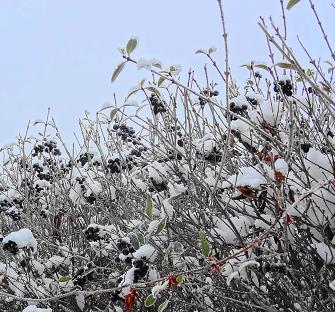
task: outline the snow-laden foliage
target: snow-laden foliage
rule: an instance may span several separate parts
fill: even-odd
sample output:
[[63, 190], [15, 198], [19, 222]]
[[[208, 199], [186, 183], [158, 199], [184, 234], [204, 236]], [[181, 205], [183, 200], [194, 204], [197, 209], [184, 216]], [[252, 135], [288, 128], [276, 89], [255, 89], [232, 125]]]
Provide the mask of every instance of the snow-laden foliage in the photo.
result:
[[[34, 126], [43, 126], [38, 135], [28, 134], [4, 149], [0, 186], [1, 232], [0, 273], [0, 311], [22, 311], [26, 312], [61, 311], [188, 311], [334, 311], [335, 249], [335, 184], [334, 176], [335, 136], [333, 71], [324, 72], [320, 65], [316, 68], [323, 81], [314, 72], [303, 69], [274, 27], [276, 36], [268, 39], [287, 60], [274, 66], [252, 62], [248, 65], [249, 77], [245, 85], [237, 86], [228, 70], [218, 72], [224, 83], [206, 81], [202, 87], [192, 74], [184, 81], [179, 77], [181, 66], [173, 65], [164, 69], [158, 60], [132, 59], [131, 54], [138, 43], [133, 37], [121, 52], [126, 62], [113, 73], [114, 81], [127, 63], [136, 63], [138, 68], [153, 73], [152, 81], [142, 80], [121, 103], [106, 105], [91, 119], [87, 116], [81, 122], [82, 135], [75, 149], [65, 145], [53, 120], [39, 121]], [[197, 51], [213, 60], [214, 49]]]

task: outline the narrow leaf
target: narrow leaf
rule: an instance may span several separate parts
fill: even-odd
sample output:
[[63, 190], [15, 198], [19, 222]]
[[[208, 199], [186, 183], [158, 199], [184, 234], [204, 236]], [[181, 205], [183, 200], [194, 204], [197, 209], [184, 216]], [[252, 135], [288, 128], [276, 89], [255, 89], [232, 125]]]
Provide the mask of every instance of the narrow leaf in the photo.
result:
[[203, 253], [207, 258], [209, 255], [209, 245], [206, 239], [206, 235], [205, 235], [204, 231], [200, 231], [200, 246]]
[[121, 63], [117, 66], [112, 75], [111, 82], [114, 82], [123, 69], [126, 63], [126, 61], [125, 61]]
[[119, 109], [117, 108], [115, 108], [111, 110], [110, 115], [110, 121], [112, 122], [114, 119]]
[[263, 69], [269, 71], [269, 66], [265, 64], [261, 63], [257, 63], [253, 65], [254, 67]]
[[145, 209], [146, 215], [147, 215], [149, 219], [153, 219], [152, 218], [153, 205], [151, 197], [149, 197], [147, 198], [146, 207], [146, 211]]
[[178, 284], [182, 284], [183, 282], [183, 276], [182, 275], [178, 275], [176, 278], [176, 279], [178, 283]]
[[289, 0], [287, 5], [286, 9], [289, 10], [299, 2], [301, 1], [299, 0]]
[[138, 39], [134, 37], [132, 38], [131, 38], [128, 42], [126, 46], [126, 52], [129, 54], [134, 51], [136, 47], [138, 42], [137, 40]]
[[157, 84], [159, 86], [163, 85], [162, 84], [165, 80], [165, 78], [164, 77], [160, 77]]
[[279, 62], [274, 65], [284, 69], [289, 69], [293, 70], [297, 68], [296, 67], [294, 64], [287, 62], [286, 62], [282, 61], [284, 62]]
[[207, 54], [205, 50], [201, 49], [197, 49], [199, 50], [196, 50], [195, 54]]
[[154, 87], [150, 86], [145, 88], [147, 89], [147, 90], [151, 92], [157, 94], [155, 95], [160, 96], [160, 92]]
[[144, 235], [141, 233], [137, 233], [137, 237], [138, 241], [142, 244], [144, 244]]
[[158, 234], [162, 231], [163, 231], [166, 225], [166, 219], [164, 218], [159, 224], [158, 226], [155, 234], [157, 235]]
[[132, 245], [136, 250], [140, 247], [139, 239], [138, 241], [138, 236], [136, 234], [132, 233], [130, 235], [129, 233], [129, 237]]
[[149, 307], [153, 305], [154, 304], [156, 299], [154, 298], [152, 294], [151, 294], [146, 298], [145, 303], [145, 307]]
[[70, 279], [70, 278], [66, 276], [62, 276], [59, 278], [59, 282], [63, 283], [69, 281]]
[[166, 301], [165, 299], [165, 302], [161, 304], [158, 308], [158, 312], [160, 312], [164, 311], [167, 307], [169, 303], [169, 302], [168, 298]]

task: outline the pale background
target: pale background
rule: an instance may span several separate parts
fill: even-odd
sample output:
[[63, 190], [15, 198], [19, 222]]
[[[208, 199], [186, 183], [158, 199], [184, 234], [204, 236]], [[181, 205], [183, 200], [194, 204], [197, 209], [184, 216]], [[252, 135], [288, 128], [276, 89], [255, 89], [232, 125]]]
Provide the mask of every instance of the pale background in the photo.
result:
[[[192, 66], [200, 71], [206, 60], [203, 56], [194, 54], [195, 49], [213, 46], [218, 48], [217, 57], [223, 61], [223, 43], [221, 37], [221, 24], [216, 0], [171, 0], [167, 1], [147, 0], [140, 1], [86, 0], [21, 0], [0, 0], [0, 125], [0, 146], [15, 140], [18, 133], [24, 131], [28, 121], [44, 118], [49, 106], [67, 142], [73, 140], [73, 132], [78, 130], [78, 119], [83, 116], [84, 109], [94, 113], [107, 101], [111, 101], [115, 91], [121, 100], [128, 90], [146, 74], [142, 71], [137, 71], [136, 67], [126, 69], [114, 84], [110, 83], [111, 74], [120, 57], [117, 48], [123, 45], [130, 36], [136, 35], [141, 41], [133, 57], [155, 57], [167, 65], [174, 63], [181, 64], [185, 71]], [[268, 60], [268, 53], [264, 37], [257, 25], [260, 16], [267, 17], [271, 16], [282, 27], [280, 1], [276, 0], [224, 0], [228, 31], [231, 67], [236, 81], [242, 84], [247, 77], [246, 72], [240, 65], [251, 60]], [[308, 63], [295, 37], [299, 35], [315, 59], [320, 56], [325, 60], [330, 60], [329, 54], [323, 42], [307, 0], [303, 0], [287, 13], [290, 45], [294, 48], [303, 61]], [[334, 22], [335, 10], [331, 5], [332, 1], [321, 0], [314, 1], [323, 23], [328, 32], [330, 42], [334, 44], [335, 32]]]

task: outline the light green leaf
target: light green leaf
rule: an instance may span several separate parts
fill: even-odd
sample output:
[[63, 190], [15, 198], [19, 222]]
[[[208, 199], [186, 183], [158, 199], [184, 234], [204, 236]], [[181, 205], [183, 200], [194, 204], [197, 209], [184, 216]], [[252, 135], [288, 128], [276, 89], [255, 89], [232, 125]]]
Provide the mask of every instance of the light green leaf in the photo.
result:
[[125, 61], [121, 63], [117, 66], [112, 75], [111, 82], [114, 82], [123, 69], [127, 61]]
[[110, 115], [110, 121], [112, 122], [114, 119], [119, 109], [117, 108], [115, 108], [111, 110]]
[[153, 305], [154, 304], [156, 299], [154, 298], [152, 294], [151, 294], [146, 298], [145, 303], [145, 307], [149, 307]]
[[216, 51], [216, 48], [212, 47], [208, 49], [208, 54], [210, 54]]
[[146, 211], [145, 209], [146, 215], [147, 215], [149, 219], [153, 219], [152, 218], [153, 205], [151, 197], [149, 197], [147, 198], [146, 207]]
[[168, 300], [165, 300], [165, 302], [161, 304], [158, 308], [158, 312], [160, 312], [164, 311], [167, 307], [169, 303], [170, 300], [166, 299]]
[[163, 85], [162, 84], [165, 80], [165, 78], [164, 77], [160, 77], [157, 84], [159, 86]]
[[182, 275], [178, 275], [176, 278], [176, 279], [178, 283], [178, 284], [182, 284], [183, 282], [183, 276]]
[[71, 279], [67, 276], [60, 276], [59, 278], [59, 282], [63, 283], [66, 282], [67, 282]]
[[249, 70], [251, 70], [251, 65], [249, 64], [243, 64], [239, 67], [245, 67]]
[[267, 71], [269, 71], [269, 66], [265, 64], [261, 63], [257, 63], [253, 65], [254, 67], [263, 69]]
[[209, 245], [206, 239], [206, 236], [204, 231], [200, 231], [200, 246], [203, 253], [207, 258], [209, 255]]
[[207, 52], [206, 51], [202, 49], [197, 49], [199, 50], [196, 50], [195, 54], [207, 54]]
[[281, 62], [279, 62], [274, 65], [277, 66], [281, 68], [286, 69], [295, 70], [296, 68], [297, 67], [293, 64], [289, 62], [285, 61]]
[[137, 40], [138, 39], [134, 37], [132, 38], [131, 38], [128, 42], [126, 46], [126, 52], [129, 54], [134, 51], [136, 47], [138, 42]]
[[140, 246], [139, 239], [138, 241], [138, 236], [134, 233], [129, 233], [128, 236], [129, 234], [130, 241], [133, 247], [137, 250]]
[[166, 219], [164, 218], [159, 224], [158, 226], [155, 234], [157, 235], [164, 230], [164, 229], [166, 225]]
[[299, 2], [301, 1], [299, 0], [289, 0], [287, 5], [286, 9], [289, 10]]
[[160, 96], [160, 92], [154, 87], [150, 86], [145, 88], [147, 89], [147, 90], [151, 92], [157, 94], [155, 95]]
[[142, 244], [144, 244], [144, 235], [141, 233], [137, 233], [137, 237], [138, 241]]

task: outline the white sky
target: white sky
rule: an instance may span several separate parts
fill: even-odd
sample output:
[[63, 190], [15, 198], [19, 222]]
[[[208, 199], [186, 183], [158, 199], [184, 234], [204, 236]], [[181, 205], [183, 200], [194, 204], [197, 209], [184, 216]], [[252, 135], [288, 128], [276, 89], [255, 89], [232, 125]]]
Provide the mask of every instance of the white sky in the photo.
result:
[[[78, 130], [78, 119], [83, 116], [84, 109], [94, 113], [107, 101], [111, 101], [114, 91], [121, 100], [128, 90], [146, 74], [131, 66], [125, 70], [114, 84], [110, 83], [111, 73], [120, 60], [117, 48], [124, 44], [130, 36], [138, 36], [140, 43], [133, 57], [155, 57], [167, 65], [174, 63], [181, 64], [186, 71], [191, 67], [198, 69], [199, 73], [207, 61], [204, 56], [194, 54], [195, 49], [213, 46], [218, 47], [217, 56], [220, 64], [224, 60], [219, 14], [216, 0], [171, 0], [167, 1], [147, 0], [140, 1], [86, 0], [0, 0], [0, 99], [1, 115], [0, 146], [14, 140], [18, 133], [24, 131], [29, 120], [45, 118], [48, 106], [67, 141], [72, 141], [74, 131]], [[271, 16], [282, 27], [280, 0], [223, 0], [228, 29], [231, 67], [235, 78], [241, 85], [247, 77], [245, 70], [240, 65], [251, 60], [268, 60], [268, 52], [264, 37], [257, 25], [260, 16], [267, 17]], [[287, 13], [290, 45], [297, 51], [301, 51], [296, 38], [298, 34], [314, 58], [322, 56], [324, 60], [330, 60], [329, 54], [323, 42], [307, 0], [303, 0]], [[334, 44], [335, 32], [334, 22], [335, 12], [330, 0], [314, 0], [322, 21], [328, 32], [330, 42]], [[298, 52], [302, 59], [307, 62], [303, 53]]]

